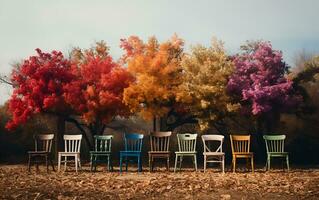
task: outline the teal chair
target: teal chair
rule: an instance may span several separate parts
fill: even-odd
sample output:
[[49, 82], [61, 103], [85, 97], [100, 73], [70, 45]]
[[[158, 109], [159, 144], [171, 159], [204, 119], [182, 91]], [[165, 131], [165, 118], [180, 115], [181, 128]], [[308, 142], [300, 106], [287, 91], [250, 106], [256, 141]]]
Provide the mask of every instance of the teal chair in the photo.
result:
[[90, 151], [91, 167], [91, 171], [92, 171], [94, 167], [94, 171], [96, 171], [96, 167], [98, 163], [108, 162], [107, 163], [107, 168], [110, 172], [112, 168], [111, 159], [111, 145], [113, 137], [112, 135], [102, 135], [100, 136], [94, 136], [95, 142], [95, 147], [94, 151]]
[[125, 159], [126, 168], [126, 172], [128, 169], [128, 163], [129, 161], [133, 162], [137, 161], [138, 167], [138, 172], [142, 171], [141, 155], [143, 138], [145, 136], [142, 134], [132, 133], [130, 134], [124, 134], [124, 141], [125, 149], [124, 151], [120, 151], [120, 172], [122, 172], [122, 169], [123, 159]]
[[174, 172], [176, 172], [178, 160], [179, 162], [179, 170], [181, 170], [181, 168], [182, 162], [184, 157], [190, 157], [193, 159], [193, 163], [196, 171], [197, 171], [197, 160], [196, 153], [197, 155], [196, 148], [196, 144], [197, 134], [193, 134], [187, 133], [185, 134], [177, 134], [178, 144], [179, 151], [176, 151], [175, 154], [176, 155], [175, 159], [175, 163]]
[[289, 157], [288, 152], [285, 152], [284, 149], [284, 143], [286, 136], [284, 135], [264, 135], [263, 137], [265, 141], [267, 154], [267, 158], [266, 169], [269, 170], [270, 170], [271, 158], [278, 157], [280, 157], [285, 158], [288, 171], [289, 171]]

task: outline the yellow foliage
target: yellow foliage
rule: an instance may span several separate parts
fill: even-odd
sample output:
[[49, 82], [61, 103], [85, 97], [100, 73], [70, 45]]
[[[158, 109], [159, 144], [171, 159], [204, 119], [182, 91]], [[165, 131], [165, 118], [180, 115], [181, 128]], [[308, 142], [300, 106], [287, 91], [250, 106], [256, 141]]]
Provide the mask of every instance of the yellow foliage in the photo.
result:
[[210, 124], [226, 115], [229, 112], [234, 112], [239, 108], [239, 104], [232, 103], [232, 99], [228, 95], [226, 89], [229, 76], [231, 75], [234, 69], [234, 65], [225, 52], [222, 41], [212, 40], [212, 46], [208, 48], [198, 45], [192, 48], [191, 54], [184, 56], [182, 61], [183, 77], [183, 84], [179, 85], [179, 90], [176, 96], [178, 102], [188, 105], [190, 112], [194, 114], [199, 121], [199, 125], [202, 130], [208, 128]]
[[179, 86], [182, 82], [182, 74], [181, 61], [183, 54], [183, 41], [174, 35], [171, 39], [160, 44], [155, 37], [151, 37], [146, 44], [136, 36], [132, 36], [126, 40], [125, 48], [128, 49], [127, 53], [124, 57], [125, 62], [127, 63], [128, 71], [135, 76], [136, 81], [127, 88], [125, 89], [123, 101], [130, 108], [131, 112], [137, 112], [141, 114], [144, 119], [151, 119], [155, 116], [164, 116], [176, 102], [175, 97], [179, 90]]

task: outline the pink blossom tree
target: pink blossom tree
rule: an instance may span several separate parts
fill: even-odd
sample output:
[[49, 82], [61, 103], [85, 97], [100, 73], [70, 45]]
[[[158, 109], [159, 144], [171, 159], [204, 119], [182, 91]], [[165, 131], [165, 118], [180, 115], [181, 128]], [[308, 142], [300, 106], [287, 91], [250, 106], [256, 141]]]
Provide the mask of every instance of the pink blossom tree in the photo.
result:
[[[261, 41], [254, 43], [250, 43], [242, 48], [243, 52], [233, 57], [233, 59], [235, 66], [235, 71], [229, 80], [227, 89], [230, 94], [238, 97], [242, 107], [241, 114], [248, 116], [252, 116], [259, 120], [263, 118], [274, 118], [274, 116], [280, 116], [280, 113], [285, 112], [290, 112], [302, 101], [302, 97], [298, 94], [293, 86], [293, 81], [289, 80], [286, 75], [288, 72], [289, 67], [283, 60], [281, 51], [273, 50], [272, 45], [268, 42]], [[267, 128], [267, 124], [266, 126], [267, 131], [272, 131], [271, 128]]]

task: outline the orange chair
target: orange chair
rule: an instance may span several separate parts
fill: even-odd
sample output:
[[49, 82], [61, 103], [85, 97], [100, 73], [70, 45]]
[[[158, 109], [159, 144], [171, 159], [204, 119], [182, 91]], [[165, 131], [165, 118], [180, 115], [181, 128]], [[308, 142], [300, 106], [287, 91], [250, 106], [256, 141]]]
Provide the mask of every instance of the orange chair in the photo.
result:
[[247, 162], [247, 167], [249, 164], [249, 158], [251, 161], [251, 168], [253, 173], [254, 171], [254, 162], [253, 160], [254, 156], [252, 152], [250, 152], [250, 135], [230, 135], [231, 146], [232, 150], [232, 160], [233, 172], [235, 172], [236, 168], [236, 162], [237, 158], [245, 158]]

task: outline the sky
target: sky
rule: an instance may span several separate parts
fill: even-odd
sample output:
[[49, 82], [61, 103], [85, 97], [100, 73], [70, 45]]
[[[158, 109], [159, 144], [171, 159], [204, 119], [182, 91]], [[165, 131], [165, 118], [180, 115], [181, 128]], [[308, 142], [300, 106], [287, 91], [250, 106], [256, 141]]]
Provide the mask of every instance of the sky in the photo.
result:
[[[175, 33], [185, 40], [186, 50], [192, 45], [199, 43], [208, 46], [213, 36], [224, 41], [228, 53], [237, 53], [240, 46], [247, 40], [256, 40], [260, 39], [271, 41], [274, 48], [282, 51], [286, 62], [293, 66], [294, 56], [299, 52], [304, 51], [312, 53], [319, 53], [319, 22], [318, 17], [319, 1], [314, 0], [212, 0], [70, 0], [0, 0], [0, 75], [9, 75], [12, 69], [11, 65], [35, 54], [35, 49], [39, 48], [45, 51], [59, 50], [66, 54], [74, 47], [88, 48], [97, 41], [104, 40], [111, 47], [111, 54], [118, 59], [123, 52], [119, 47], [120, 38], [125, 38], [131, 35], [136, 35], [145, 40], [151, 36], [155, 36], [161, 41], [167, 40]], [[0, 105], [9, 99], [12, 90], [8, 85], [0, 84]]]

